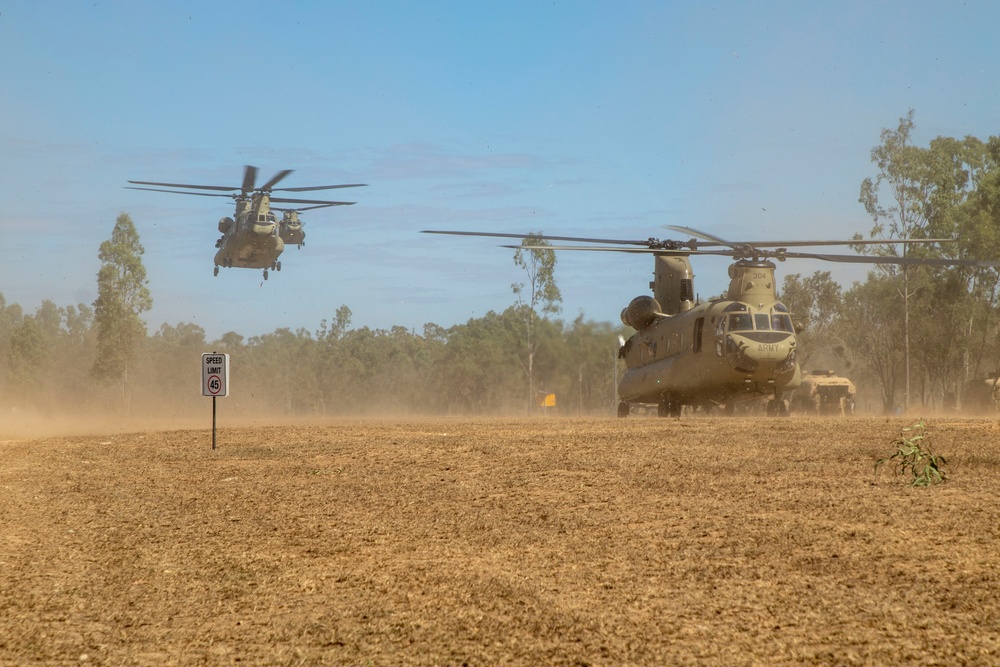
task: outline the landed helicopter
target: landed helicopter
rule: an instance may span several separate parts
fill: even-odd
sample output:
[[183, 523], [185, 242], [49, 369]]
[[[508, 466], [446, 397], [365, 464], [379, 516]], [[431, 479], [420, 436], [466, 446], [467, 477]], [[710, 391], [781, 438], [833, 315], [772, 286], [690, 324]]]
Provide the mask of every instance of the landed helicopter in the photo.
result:
[[[999, 266], [1000, 262], [927, 258], [842, 255], [787, 250], [796, 247], [947, 243], [953, 239], [733, 242], [686, 227], [666, 227], [692, 237], [687, 240], [625, 240], [522, 234], [425, 230], [425, 233], [603, 244], [599, 246], [507, 245], [502, 247], [525, 249], [603, 251], [650, 254], [654, 255], [653, 294], [635, 297], [621, 313], [621, 321], [636, 331], [618, 350], [627, 367], [618, 384], [618, 417], [627, 417], [635, 405], [656, 404], [659, 417], [679, 417], [685, 405], [708, 412], [717, 409], [731, 415], [738, 403], [766, 400], [768, 416], [788, 415], [784, 393], [798, 388], [803, 378], [798, 361], [798, 342], [790, 311], [778, 298], [775, 279], [776, 261], [799, 258], [838, 262], [951, 266]], [[726, 294], [699, 304], [695, 297], [691, 255], [727, 256], [734, 260], [729, 269], [730, 284]]]
[[[156, 187], [125, 187], [132, 189], [200, 196], [232, 198], [235, 202], [234, 216], [219, 219], [218, 228], [222, 235], [216, 242], [217, 252], [214, 259], [214, 275], [218, 277], [219, 267], [262, 268], [264, 280], [268, 279], [269, 270], [281, 271], [280, 256], [287, 242], [302, 247], [305, 236], [298, 213], [307, 210], [332, 206], [350, 205], [356, 202], [303, 199], [271, 196], [272, 192], [303, 192], [365, 186], [365, 184], [351, 184], [280, 188], [273, 187], [294, 170], [283, 170], [259, 187], [255, 185], [259, 168], [246, 165], [242, 185], [238, 187], [139, 181], [127, 181], [131, 184]], [[305, 208], [289, 209], [271, 207], [272, 203], [311, 204]], [[282, 221], [277, 220], [274, 211], [283, 211]], [[165, 188], [184, 188], [184, 190], [174, 190]], [[208, 190], [216, 192], [198, 192], [198, 190]]]

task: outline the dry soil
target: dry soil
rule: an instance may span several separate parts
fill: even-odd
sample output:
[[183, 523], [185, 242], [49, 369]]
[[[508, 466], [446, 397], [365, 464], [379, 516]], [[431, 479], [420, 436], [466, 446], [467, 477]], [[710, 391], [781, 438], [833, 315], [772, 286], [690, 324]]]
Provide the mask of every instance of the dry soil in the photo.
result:
[[1000, 664], [1000, 426], [990, 419], [928, 421], [931, 448], [946, 458], [947, 483], [916, 489], [886, 468], [876, 477], [874, 461], [895, 451], [892, 442], [912, 419], [587, 419], [391, 420], [219, 427], [214, 451], [211, 429], [107, 431], [84, 435], [0, 440], [0, 665], [749, 665]]

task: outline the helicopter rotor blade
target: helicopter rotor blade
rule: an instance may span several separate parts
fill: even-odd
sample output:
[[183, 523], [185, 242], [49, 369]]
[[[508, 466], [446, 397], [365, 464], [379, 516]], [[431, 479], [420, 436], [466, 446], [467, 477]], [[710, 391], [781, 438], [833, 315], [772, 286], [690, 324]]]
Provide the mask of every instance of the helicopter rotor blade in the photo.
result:
[[357, 202], [352, 202], [333, 201], [325, 200], [313, 200], [289, 198], [273, 197], [269, 201], [277, 203], [291, 203], [314, 204], [328, 206], [333, 206], [352, 205]]
[[243, 182], [241, 188], [242, 193], [245, 195], [253, 191], [258, 171], [257, 167], [249, 165], [245, 165]]
[[[529, 238], [543, 240], [566, 241], [585, 243], [598, 243], [643, 246], [647, 248], [676, 249], [689, 246], [687, 241], [660, 240], [651, 238], [644, 240], [628, 240], [593, 238], [549, 235], [462, 231], [422, 230], [421, 233], [451, 235], [502, 238], [524, 239]], [[698, 245], [718, 245], [712, 243]]]
[[[843, 263], [943, 266], [994, 267], [1000, 266], [1000, 260], [949, 259], [943, 258], [916, 258], [886, 257], [855, 255], [843, 255], [797, 252], [764, 252], [756, 253], [759, 259], [776, 259], [780, 261], [787, 259], [815, 259]], [[504, 245], [500, 247], [515, 249], [526, 249], [619, 252], [642, 254], [673, 255], [679, 256], [696, 255], [711, 255], [733, 258], [740, 253], [723, 250], [698, 250], [606, 247], [592, 246], [551, 246], [533, 245], [526, 246]]]
[[269, 207], [273, 210], [283, 212], [300, 212], [339, 205], [339, 203], [324, 203], [326, 204], [321, 204], [310, 206], [295, 208]]
[[614, 252], [638, 254], [648, 254], [674, 256], [705, 255], [732, 257], [732, 252], [724, 250], [701, 250], [634, 247], [569, 246], [535, 245], [501, 245], [500, 247], [512, 249], [517, 249], [565, 251], [583, 251]]
[[736, 247], [738, 244], [733, 243], [714, 235], [696, 230], [692, 228], [683, 226], [664, 225], [664, 228], [683, 233], [691, 236], [695, 239], [702, 238], [723, 245], [731, 247]]
[[258, 189], [259, 191], [270, 192], [275, 184], [276, 184], [293, 172], [295, 170], [288, 169], [279, 172], [273, 177]]
[[[140, 185], [149, 185], [165, 187], [184, 188], [211, 190], [231, 192], [237, 189], [230, 186], [199, 185], [191, 184], [166, 183], [158, 182], [151, 182], [128, 180], [129, 183]], [[195, 193], [187, 193], [190, 194], [197, 194]]]
[[857, 263], [903, 265], [948, 266], [995, 267], [1000, 266], [1000, 260], [953, 259], [941, 258], [886, 257], [863, 255], [839, 255], [797, 252], [774, 254], [777, 259], [791, 258], [819, 259], [819, 260], [843, 263]]
[[343, 184], [341, 185], [309, 186], [305, 187], [279, 188], [272, 188], [273, 191], [300, 192], [345, 188], [356, 187], [364, 187], [368, 184]]
[[159, 192], [211, 197], [239, 198], [238, 193], [225, 194], [194, 192], [174, 190], [140, 187], [125, 186], [125, 189], [141, 190]]
[[745, 241], [733, 242], [725, 241], [716, 236], [687, 227], [668, 225], [664, 225], [665, 228], [695, 236], [699, 236], [716, 241], [733, 248], [753, 247], [761, 248], [808, 247], [843, 245], [876, 245], [954, 243], [959, 239], [943, 238], [919, 239], [901, 239], [891, 240], [881, 239], [865, 240], [861, 239], [843, 240], [792, 240], [770, 241]]

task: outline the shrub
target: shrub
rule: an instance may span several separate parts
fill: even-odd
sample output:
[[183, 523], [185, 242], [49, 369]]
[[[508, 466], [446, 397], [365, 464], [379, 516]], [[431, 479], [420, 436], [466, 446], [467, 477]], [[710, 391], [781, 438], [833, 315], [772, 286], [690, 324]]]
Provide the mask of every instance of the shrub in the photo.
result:
[[890, 462], [897, 475], [911, 476], [910, 486], [920, 486], [924, 487], [947, 480], [947, 475], [942, 467], [946, 462], [944, 457], [933, 454], [929, 445], [929, 434], [922, 420], [902, 430], [900, 436], [891, 443], [897, 450], [887, 457], [878, 460], [875, 465], [876, 477], [882, 464]]

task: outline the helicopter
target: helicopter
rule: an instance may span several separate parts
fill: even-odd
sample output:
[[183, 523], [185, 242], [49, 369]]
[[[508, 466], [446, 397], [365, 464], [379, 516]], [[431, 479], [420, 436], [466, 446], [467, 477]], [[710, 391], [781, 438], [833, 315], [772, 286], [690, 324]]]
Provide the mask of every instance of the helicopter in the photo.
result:
[[[268, 280], [269, 270], [281, 271], [280, 257], [287, 242], [301, 247], [305, 238], [298, 212], [332, 206], [351, 205], [356, 202], [303, 199], [271, 196], [272, 192], [302, 192], [363, 186], [367, 184], [353, 184], [276, 188], [274, 186], [294, 171], [282, 170], [261, 186], [256, 186], [258, 167], [248, 165], [244, 167], [243, 183], [238, 187], [141, 181], [128, 180], [131, 189], [200, 196], [233, 198], [235, 205], [234, 216], [219, 219], [218, 229], [222, 236], [215, 242], [214, 275], [218, 276], [220, 267], [230, 267], [263, 269], [263, 279]], [[311, 204], [305, 208], [289, 209], [272, 207], [272, 203]], [[283, 212], [282, 220], [278, 221], [273, 211]], [[216, 192], [198, 192], [198, 190], [208, 190]], [[133, 187], [138, 185], [158, 187]], [[180, 190], [164, 188], [185, 188]]]
[[[718, 409], [732, 415], [737, 404], [765, 400], [768, 416], [788, 416], [788, 405], [783, 395], [801, 386], [802, 372], [798, 362], [798, 341], [790, 310], [777, 297], [774, 260], [813, 259], [832, 262], [953, 266], [1000, 266], [1000, 261], [846, 255], [788, 249], [802, 247], [949, 243], [955, 239], [775, 241], [733, 242], [689, 227], [665, 226], [691, 237], [686, 240], [631, 240], [503, 233], [424, 230], [425, 233], [524, 239], [527, 243], [502, 247], [524, 249], [622, 252], [654, 255], [653, 279], [649, 285], [654, 294], [637, 296], [621, 311], [621, 322], [636, 332], [619, 347], [618, 357], [624, 360], [626, 370], [618, 382], [618, 417], [628, 417], [634, 407], [655, 404], [660, 417], [680, 417], [685, 405], [708, 413]], [[695, 296], [691, 256], [723, 255], [734, 260], [729, 269], [729, 288], [725, 294], [701, 303]], [[530, 245], [530, 241], [568, 241], [583, 245]]]
[[300, 249], [305, 243], [305, 233], [303, 229], [304, 222], [299, 218], [298, 214], [304, 211], [332, 206], [337, 204], [331, 203], [317, 205], [299, 208], [281, 208], [272, 206], [270, 210], [281, 212], [282, 217], [278, 224], [278, 233], [285, 245], [294, 245]]

